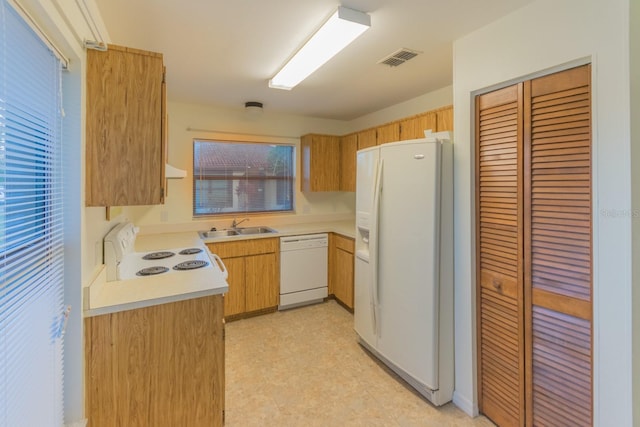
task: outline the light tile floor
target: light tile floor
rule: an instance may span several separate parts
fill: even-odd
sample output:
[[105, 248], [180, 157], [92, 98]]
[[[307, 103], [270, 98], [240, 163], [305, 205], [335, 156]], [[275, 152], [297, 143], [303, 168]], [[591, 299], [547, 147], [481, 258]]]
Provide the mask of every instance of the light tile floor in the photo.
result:
[[286, 427], [328, 426], [443, 426], [448, 427], [477, 426], [488, 427], [494, 425], [484, 417], [472, 419], [452, 404], [437, 408], [421, 397], [401, 380], [369, 355], [357, 342], [353, 326], [353, 316], [334, 301], [227, 323], [226, 331], [226, 427], [271, 426]]

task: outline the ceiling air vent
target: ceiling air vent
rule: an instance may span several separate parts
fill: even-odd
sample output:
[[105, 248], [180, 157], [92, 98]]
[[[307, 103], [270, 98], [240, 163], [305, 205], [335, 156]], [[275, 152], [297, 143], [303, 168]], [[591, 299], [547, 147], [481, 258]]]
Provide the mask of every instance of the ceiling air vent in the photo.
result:
[[404, 48], [403, 48], [377, 62], [380, 64], [388, 65], [392, 67], [396, 67], [417, 56], [420, 52]]

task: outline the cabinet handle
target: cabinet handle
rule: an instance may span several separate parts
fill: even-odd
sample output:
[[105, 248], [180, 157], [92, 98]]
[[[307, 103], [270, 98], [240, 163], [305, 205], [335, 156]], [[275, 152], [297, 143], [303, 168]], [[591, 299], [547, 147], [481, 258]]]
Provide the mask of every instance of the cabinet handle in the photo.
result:
[[502, 290], [502, 281], [494, 278], [492, 281], [492, 283], [494, 287], [496, 290], [501, 292]]

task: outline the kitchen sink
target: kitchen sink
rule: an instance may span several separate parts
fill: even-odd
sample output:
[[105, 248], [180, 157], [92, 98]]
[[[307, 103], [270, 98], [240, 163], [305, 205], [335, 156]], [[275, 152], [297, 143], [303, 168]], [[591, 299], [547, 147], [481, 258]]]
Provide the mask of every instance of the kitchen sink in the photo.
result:
[[255, 227], [250, 227], [234, 228], [218, 230], [206, 231], [202, 231], [199, 233], [203, 239], [214, 238], [220, 238], [251, 235], [271, 233], [276, 233], [277, 230], [264, 226], [253, 226]]
[[261, 234], [268, 233], [276, 233], [277, 231], [269, 227], [261, 226], [257, 226], [253, 227], [249, 227], [237, 228], [234, 230], [236, 231], [241, 235]]
[[200, 232], [201, 236], [204, 238], [214, 238], [227, 237], [236, 236], [240, 234], [235, 230], [231, 229], [225, 229], [227, 230], [222, 230], [210, 231]]

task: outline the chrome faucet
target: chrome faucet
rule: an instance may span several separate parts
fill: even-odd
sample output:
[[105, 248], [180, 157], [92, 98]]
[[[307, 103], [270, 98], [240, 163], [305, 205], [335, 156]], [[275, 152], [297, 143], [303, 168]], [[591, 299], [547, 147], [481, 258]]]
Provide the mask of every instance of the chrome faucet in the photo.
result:
[[238, 222], [236, 218], [234, 218], [232, 222], [231, 228], [233, 229], [237, 228], [240, 224], [246, 221], [249, 221], [249, 218], [245, 218], [239, 221]]

